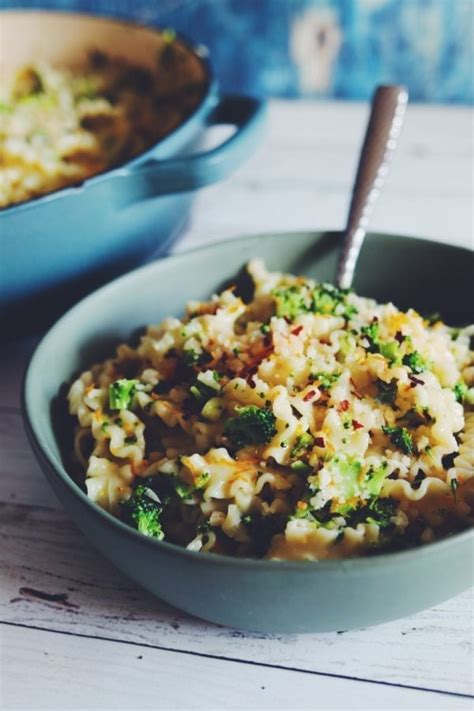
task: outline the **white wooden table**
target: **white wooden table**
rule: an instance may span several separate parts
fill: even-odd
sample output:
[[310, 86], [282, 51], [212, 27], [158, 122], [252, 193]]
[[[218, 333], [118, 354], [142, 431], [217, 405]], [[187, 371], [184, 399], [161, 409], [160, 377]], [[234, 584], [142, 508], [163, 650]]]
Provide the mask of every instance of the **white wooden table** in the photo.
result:
[[[269, 635], [245, 633], [202, 622], [164, 604], [131, 583], [91, 547], [67, 517], [44, 480], [26, 442], [20, 417], [20, 380], [26, 359], [34, 344], [31, 339], [3, 347], [0, 381], [1, 445], [0, 470], [1, 543], [0, 554], [0, 707], [4, 709], [224, 709], [472, 709], [473, 676], [472, 667], [473, 600], [469, 592], [410, 618], [365, 630], [318, 635]], [[274, 102], [271, 107], [266, 141], [256, 155], [228, 182], [201, 192], [188, 229], [176, 249], [181, 251], [206, 242], [252, 232], [341, 227], [368, 107], [355, 104]], [[411, 233], [464, 246], [472, 242], [472, 113], [467, 109], [411, 107], [390, 176], [373, 220], [373, 228], [398, 233]]]

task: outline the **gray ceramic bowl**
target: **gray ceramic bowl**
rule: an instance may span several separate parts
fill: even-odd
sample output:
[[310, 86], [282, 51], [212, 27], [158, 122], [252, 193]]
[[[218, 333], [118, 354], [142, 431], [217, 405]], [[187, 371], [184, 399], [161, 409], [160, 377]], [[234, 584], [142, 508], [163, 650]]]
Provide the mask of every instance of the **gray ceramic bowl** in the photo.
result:
[[[67, 473], [62, 454], [70, 447], [58, 392], [76, 371], [111, 353], [115, 344], [129, 339], [132, 332], [167, 315], [180, 314], [187, 300], [206, 298], [227, 279], [235, 275], [249, 257], [262, 256], [270, 268], [309, 274], [319, 279], [332, 280], [341, 238], [336, 234], [295, 233], [237, 239], [153, 263], [111, 283], [77, 305], [56, 324], [41, 342], [31, 361], [24, 383], [24, 416], [32, 447], [51, 485], [67, 511], [95, 547], [134, 580], [172, 605], [210, 621], [252, 630], [276, 632], [330, 631], [372, 625], [412, 613], [464, 591], [472, 582], [473, 532], [468, 531], [417, 549], [359, 559], [312, 563], [235, 559], [219, 555], [190, 552], [174, 545], [146, 538], [94, 505]], [[440, 311], [453, 324], [473, 320], [470, 311], [472, 256], [469, 251], [415, 239], [376, 234], [368, 236], [360, 260], [355, 287], [360, 294], [393, 301], [402, 307], [413, 306], [423, 312]]]

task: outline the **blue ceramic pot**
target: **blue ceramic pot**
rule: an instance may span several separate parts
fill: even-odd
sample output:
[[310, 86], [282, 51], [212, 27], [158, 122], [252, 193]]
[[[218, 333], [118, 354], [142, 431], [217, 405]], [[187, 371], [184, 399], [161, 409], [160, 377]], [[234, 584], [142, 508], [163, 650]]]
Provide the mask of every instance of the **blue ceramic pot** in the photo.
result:
[[[1, 305], [8, 313], [15, 332], [37, 328], [58, 315], [72, 302], [98, 284], [144, 261], [154, 253], [163, 252], [185, 223], [195, 190], [226, 177], [252, 152], [259, 136], [264, 110], [262, 102], [253, 98], [219, 95], [203, 48], [193, 48], [179, 39], [199, 71], [204, 94], [193, 112], [170, 134], [132, 161], [87, 180], [79, 186], [66, 188], [42, 197], [0, 211], [0, 234], [1, 244], [0, 281]], [[58, 36], [69, 49], [74, 41], [80, 51], [90, 50], [92, 32], [102, 51], [119, 53], [136, 63], [139, 50], [160, 40], [160, 31], [116, 21], [71, 14], [19, 12], [2, 14], [2, 36], [24, 36], [28, 45], [32, 25], [36, 29], [32, 37], [42, 34], [50, 37], [53, 48]], [[212, 150], [187, 157], [179, 155], [192, 146], [209, 125], [234, 124], [237, 130], [227, 141]], [[41, 60], [58, 61], [48, 42], [40, 47]], [[38, 51], [32, 38], [30, 54], [26, 46], [15, 60], [19, 65]]]

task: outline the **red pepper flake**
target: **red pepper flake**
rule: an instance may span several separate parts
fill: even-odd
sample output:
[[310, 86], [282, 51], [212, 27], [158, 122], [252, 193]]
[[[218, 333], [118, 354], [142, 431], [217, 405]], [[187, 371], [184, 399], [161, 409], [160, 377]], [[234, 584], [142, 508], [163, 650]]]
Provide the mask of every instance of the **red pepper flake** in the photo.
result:
[[300, 334], [303, 329], [303, 326], [300, 325], [291, 330], [290, 334], [297, 336]]
[[257, 368], [255, 367], [249, 367], [244, 377], [247, 383], [250, 387], [254, 389], [256, 386], [254, 380], [253, 382], [253, 377], [257, 372]]
[[347, 411], [350, 405], [349, 401], [345, 400], [344, 400], [339, 403], [339, 409], [342, 411]]
[[351, 393], [353, 395], [360, 400], [363, 400], [362, 395], [360, 395], [357, 391], [356, 385], [352, 378], [350, 378], [350, 382], [354, 389]]
[[357, 430], [363, 428], [363, 425], [359, 422], [353, 419], [352, 421], [352, 425], [356, 431]]
[[307, 394], [303, 397], [303, 401], [306, 402], [310, 401], [312, 399], [316, 396], [316, 392], [315, 390], [311, 390], [307, 392]]
[[415, 388], [418, 385], [422, 385], [426, 384], [420, 379], [411, 374], [409, 374], [408, 377], [409, 378], [411, 382], [410, 386], [411, 388]]
[[325, 441], [323, 437], [316, 437], [314, 440], [314, 442], [315, 446], [320, 447], [325, 447]]

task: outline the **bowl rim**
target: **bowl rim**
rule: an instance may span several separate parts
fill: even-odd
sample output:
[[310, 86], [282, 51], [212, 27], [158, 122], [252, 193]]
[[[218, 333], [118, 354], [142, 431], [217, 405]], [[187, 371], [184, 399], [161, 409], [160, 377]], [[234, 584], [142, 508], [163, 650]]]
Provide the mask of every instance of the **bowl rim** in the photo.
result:
[[[171, 131], [143, 151], [129, 159], [95, 174], [77, 183], [65, 186], [29, 199], [0, 208], [0, 219], [5, 215], [29, 209], [38, 205], [75, 194], [86, 189], [89, 185], [98, 183], [108, 179], [116, 173], [132, 168], [147, 160], [168, 160], [157, 158], [153, 155], [157, 148], [165, 146], [167, 141], [175, 136], [192, 122], [205, 117], [217, 102], [218, 98], [218, 83], [210, 59], [210, 52], [206, 45], [200, 42], [194, 42], [184, 34], [173, 29], [175, 36], [199, 61], [204, 71], [205, 79], [205, 92], [193, 111], [187, 116]], [[170, 28], [152, 25], [141, 22], [103, 14], [64, 9], [53, 10], [37, 8], [0, 9], [0, 22], [3, 16], [14, 15], [40, 15], [105, 21], [115, 25], [120, 25], [150, 32], [159, 35]]]
[[[30, 357], [24, 371], [21, 389], [21, 409], [26, 432], [35, 455], [79, 500], [99, 516], [105, 524], [144, 545], [161, 548], [164, 552], [188, 559], [190, 563], [200, 563], [240, 568], [249, 566], [263, 573], [279, 570], [288, 570], [298, 574], [327, 571], [337, 571], [346, 573], [350, 570], [362, 573], [388, 566], [403, 566], [421, 555], [435, 557], [469, 541], [474, 542], [474, 527], [424, 545], [398, 551], [378, 553], [360, 557], [335, 559], [311, 560], [263, 559], [244, 557], [234, 557], [222, 554], [193, 551], [174, 543], [145, 536], [93, 502], [74, 480], [65, 467], [47, 447], [36, 430], [30, 409], [34, 404], [34, 400], [30, 402], [32, 382], [36, 360], [48, 346], [49, 340], [81, 310], [99, 296], [120, 289], [125, 282], [138, 280], [145, 274], [188, 259], [192, 259], [193, 255], [223, 249], [226, 245], [266, 238], [301, 235], [332, 234], [341, 237], [340, 231], [320, 229], [312, 231], [266, 232], [225, 239], [199, 246], [176, 254], [168, 255], [131, 271], [115, 279], [86, 296], [65, 313], [42, 337]], [[368, 235], [441, 246], [461, 253], [474, 254], [470, 249], [428, 239], [386, 232], [372, 232]]]

